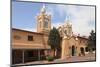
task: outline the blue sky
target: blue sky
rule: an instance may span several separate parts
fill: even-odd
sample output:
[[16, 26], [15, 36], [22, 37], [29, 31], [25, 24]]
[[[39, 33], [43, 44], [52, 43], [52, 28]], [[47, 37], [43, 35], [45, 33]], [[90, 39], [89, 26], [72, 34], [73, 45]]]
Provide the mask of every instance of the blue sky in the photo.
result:
[[13, 1], [12, 4], [12, 27], [15, 28], [28, 30], [32, 31], [36, 31], [36, 24], [37, 24], [36, 20], [36, 16], [39, 15], [41, 9], [43, 5], [44, 4], [45, 4], [46, 8], [47, 14], [51, 14], [52, 18], [51, 20], [52, 26], [53, 28], [53, 26], [58, 27], [61, 25], [62, 25], [66, 22], [68, 21], [66, 20], [70, 20], [71, 24], [72, 22], [73, 32], [76, 34], [85, 35], [89, 35], [89, 33], [92, 29], [95, 30], [95, 7], [85, 6], [68, 5], [54, 4], [36, 3], [34, 2], [19, 2]]

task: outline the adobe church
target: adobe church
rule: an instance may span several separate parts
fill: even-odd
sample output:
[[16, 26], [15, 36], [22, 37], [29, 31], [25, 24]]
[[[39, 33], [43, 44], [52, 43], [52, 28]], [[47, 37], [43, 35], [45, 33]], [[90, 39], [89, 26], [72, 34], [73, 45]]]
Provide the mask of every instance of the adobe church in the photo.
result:
[[[46, 60], [46, 56], [50, 55], [51, 53], [51, 48], [48, 44], [47, 42], [48, 38], [49, 31], [51, 30], [51, 19], [52, 21], [51, 15], [47, 14], [46, 12], [46, 8], [44, 5], [41, 9], [40, 13], [37, 17], [37, 32], [35, 32], [24, 30], [13, 28], [12, 31], [12, 64], [16, 64], [28, 62], [40, 61], [41, 60]], [[69, 20], [65, 22], [64, 21], [64, 25], [60, 26], [58, 29], [60, 35], [62, 39], [61, 46], [60, 50], [59, 48], [59, 53], [57, 53], [58, 58], [65, 59], [69, 58], [67, 57], [76, 56], [83, 56], [87, 53], [85, 52], [89, 52], [86, 50], [88, 49], [86, 45], [87, 44], [87, 40], [89, 40], [85, 37], [82, 37], [78, 35], [74, 35], [73, 33], [72, 26], [71, 22]]]

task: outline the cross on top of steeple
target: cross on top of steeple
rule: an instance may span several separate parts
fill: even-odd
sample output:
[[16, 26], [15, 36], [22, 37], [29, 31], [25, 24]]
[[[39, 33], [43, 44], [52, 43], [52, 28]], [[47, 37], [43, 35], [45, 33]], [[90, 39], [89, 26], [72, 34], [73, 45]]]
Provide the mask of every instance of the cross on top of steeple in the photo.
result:
[[44, 3], [41, 9], [41, 13], [45, 13], [46, 11], [46, 7]]

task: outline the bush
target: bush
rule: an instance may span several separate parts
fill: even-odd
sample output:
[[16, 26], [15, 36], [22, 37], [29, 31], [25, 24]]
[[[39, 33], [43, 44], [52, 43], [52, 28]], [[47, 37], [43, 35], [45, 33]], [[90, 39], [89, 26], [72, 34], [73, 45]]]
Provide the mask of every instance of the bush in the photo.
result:
[[49, 61], [53, 61], [55, 59], [51, 56], [48, 56], [47, 59]]

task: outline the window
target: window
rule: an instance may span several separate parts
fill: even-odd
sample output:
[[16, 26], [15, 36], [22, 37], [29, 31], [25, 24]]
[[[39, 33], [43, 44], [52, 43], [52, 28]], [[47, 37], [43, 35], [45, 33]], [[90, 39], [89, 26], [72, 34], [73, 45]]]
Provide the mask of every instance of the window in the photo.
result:
[[89, 51], [88, 47], [85, 47], [85, 51], [88, 52]]
[[41, 20], [39, 23], [40, 29], [41, 27]]
[[19, 40], [22, 38], [18, 35], [14, 35], [14, 39]]
[[95, 51], [97, 49], [93, 48], [92, 47], [92, 51]]
[[48, 28], [48, 22], [46, 20], [44, 23], [44, 27], [47, 28]]
[[69, 34], [67, 32], [67, 30], [64, 31], [65, 35]]
[[28, 35], [28, 41], [33, 41], [33, 36], [32, 35]]

